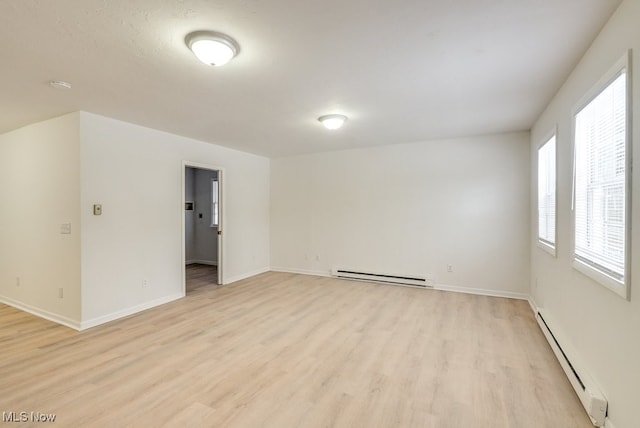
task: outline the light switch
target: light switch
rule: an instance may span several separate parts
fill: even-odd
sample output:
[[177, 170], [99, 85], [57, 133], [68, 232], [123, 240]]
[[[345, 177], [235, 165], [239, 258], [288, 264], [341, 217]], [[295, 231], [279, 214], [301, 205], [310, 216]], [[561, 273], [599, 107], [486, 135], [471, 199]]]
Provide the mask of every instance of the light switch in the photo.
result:
[[71, 223], [63, 223], [62, 225], [61, 223], [60, 232], [62, 234], [71, 234]]
[[101, 204], [94, 204], [93, 207], [93, 214], [96, 215], [101, 215], [102, 213], [102, 208]]

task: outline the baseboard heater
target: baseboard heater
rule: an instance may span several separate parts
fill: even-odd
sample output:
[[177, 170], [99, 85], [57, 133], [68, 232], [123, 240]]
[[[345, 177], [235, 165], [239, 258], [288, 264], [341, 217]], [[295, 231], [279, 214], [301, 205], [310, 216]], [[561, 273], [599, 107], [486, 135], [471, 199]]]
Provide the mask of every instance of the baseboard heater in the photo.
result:
[[607, 412], [607, 400], [598, 389], [591, 381], [589, 376], [584, 373], [580, 373], [580, 370], [574, 366], [566, 354], [545, 320], [542, 313], [539, 310], [536, 317], [538, 324], [557, 358], [567, 377], [577, 394], [589, 417], [594, 426], [601, 427], [604, 425]]
[[388, 283], [398, 285], [404, 285], [425, 288], [432, 288], [433, 286], [432, 281], [425, 277], [405, 275], [394, 275], [359, 271], [339, 268], [332, 268], [332, 276], [340, 278], [375, 282], [380, 283]]

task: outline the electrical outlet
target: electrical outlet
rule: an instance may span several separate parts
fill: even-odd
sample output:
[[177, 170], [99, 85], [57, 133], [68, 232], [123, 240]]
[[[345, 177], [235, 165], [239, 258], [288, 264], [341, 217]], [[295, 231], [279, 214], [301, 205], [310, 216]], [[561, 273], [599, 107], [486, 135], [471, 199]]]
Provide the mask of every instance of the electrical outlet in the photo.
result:
[[447, 266], [447, 272], [453, 272], [453, 266], [449, 264]]
[[148, 279], [143, 279], [142, 283], [142, 287], [144, 288], [148, 288], [149, 284]]
[[21, 279], [18, 275], [18, 277], [16, 277], [16, 287], [20, 287], [21, 285]]
[[59, 288], [58, 291], [58, 298], [62, 299], [64, 297], [64, 293], [63, 288]]

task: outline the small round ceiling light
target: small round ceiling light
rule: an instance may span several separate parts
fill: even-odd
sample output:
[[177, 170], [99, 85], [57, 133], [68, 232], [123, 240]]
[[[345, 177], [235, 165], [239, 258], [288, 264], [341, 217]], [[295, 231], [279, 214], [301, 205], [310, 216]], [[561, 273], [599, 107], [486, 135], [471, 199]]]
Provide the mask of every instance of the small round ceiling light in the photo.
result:
[[239, 50], [239, 46], [235, 40], [224, 34], [212, 31], [197, 31], [189, 34], [185, 37], [185, 43], [196, 56], [199, 60], [208, 65], [215, 66], [221, 66], [225, 64], [238, 54]]
[[330, 130], [334, 130], [340, 128], [344, 123], [347, 119], [347, 116], [339, 114], [330, 114], [328, 115], [324, 115], [318, 118], [324, 127]]

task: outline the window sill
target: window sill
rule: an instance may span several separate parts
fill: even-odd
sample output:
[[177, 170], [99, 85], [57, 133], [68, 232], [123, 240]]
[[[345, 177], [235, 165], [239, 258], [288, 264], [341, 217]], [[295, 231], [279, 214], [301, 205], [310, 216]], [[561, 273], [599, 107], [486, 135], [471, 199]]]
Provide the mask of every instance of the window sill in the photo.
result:
[[539, 240], [537, 242], [537, 246], [541, 249], [549, 254], [554, 257], [556, 257], [556, 250], [555, 246], [552, 246], [546, 243]]
[[620, 282], [610, 276], [579, 260], [574, 259], [572, 264], [574, 269], [575, 269], [596, 282], [613, 292], [625, 300], [631, 300], [628, 291], [628, 285]]

